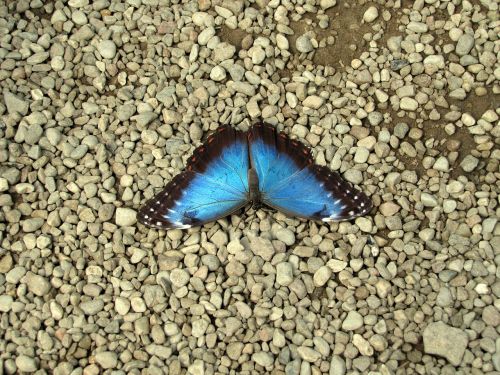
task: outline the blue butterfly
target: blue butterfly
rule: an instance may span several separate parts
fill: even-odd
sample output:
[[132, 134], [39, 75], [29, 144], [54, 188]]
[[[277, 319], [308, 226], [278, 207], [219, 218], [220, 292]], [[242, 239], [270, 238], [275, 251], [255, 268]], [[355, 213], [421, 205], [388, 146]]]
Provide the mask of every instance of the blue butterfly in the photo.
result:
[[241, 132], [229, 126], [222, 126], [213, 133], [202, 146], [198, 147], [188, 161], [186, 169], [171, 180], [163, 191], [150, 200], [139, 210], [138, 219], [143, 224], [160, 229], [185, 228], [202, 225], [233, 213], [250, 202], [257, 204], [261, 203], [283, 212], [288, 215], [327, 222], [333, 221], [348, 220], [368, 213], [372, 207], [372, 201], [362, 192], [357, 190], [337, 173], [330, 170], [326, 167], [315, 165], [309, 149], [303, 144], [278, 131], [270, 125], [259, 124], [251, 127], [248, 132]]

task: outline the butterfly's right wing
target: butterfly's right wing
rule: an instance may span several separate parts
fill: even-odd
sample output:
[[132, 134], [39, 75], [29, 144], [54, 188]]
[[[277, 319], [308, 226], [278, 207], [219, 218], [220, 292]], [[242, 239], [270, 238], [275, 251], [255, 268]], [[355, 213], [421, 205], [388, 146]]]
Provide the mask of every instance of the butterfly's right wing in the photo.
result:
[[262, 202], [289, 215], [315, 220], [330, 221], [348, 220], [365, 214], [371, 209], [372, 204], [369, 198], [362, 192], [356, 189], [338, 174], [325, 167], [315, 165], [309, 149], [305, 145], [298, 141], [290, 139], [286, 134], [277, 132], [275, 128], [269, 125], [254, 125], [249, 134], [250, 154], [252, 162], [252, 166], [256, 171], [259, 181], [259, 188]]
[[224, 126], [217, 129], [202, 146], [198, 147], [188, 161], [186, 169], [171, 180], [163, 190], [144, 205], [139, 211], [138, 218], [141, 223], [160, 229], [187, 228], [200, 225], [229, 215], [246, 204], [248, 199], [248, 171], [249, 167], [248, 152], [248, 144], [245, 133], [235, 130], [228, 126]]

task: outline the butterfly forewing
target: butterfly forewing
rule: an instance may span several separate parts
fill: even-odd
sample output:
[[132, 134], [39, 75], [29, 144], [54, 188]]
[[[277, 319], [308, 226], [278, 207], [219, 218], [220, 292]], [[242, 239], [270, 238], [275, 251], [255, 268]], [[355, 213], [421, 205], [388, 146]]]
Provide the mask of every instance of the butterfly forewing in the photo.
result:
[[289, 215], [310, 219], [328, 221], [348, 220], [367, 213], [371, 208], [371, 202], [365, 194], [355, 188], [337, 173], [331, 171], [327, 168], [315, 165], [309, 149], [301, 143], [290, 138], [269, 125], [255, 125], [250, 131], [249, 136], [250, 152], [252, 167], [256, 170], [259, 181], [259, 189], [262, 202]]
[[248, 198], [248, 171], [249, 167], [248, 152], [248, 144], [245, 134], [227, 126], [220, 128], [208, 138], [206, 142], [195, 150], [192, 157], [188, 160], [186, 169], [166, 185], [165, 189], [147, 202], [139, 211], [138, 220], [144, 224], [161, 229], [186, 228], [219, 219], [228, 215], [245, 205]]

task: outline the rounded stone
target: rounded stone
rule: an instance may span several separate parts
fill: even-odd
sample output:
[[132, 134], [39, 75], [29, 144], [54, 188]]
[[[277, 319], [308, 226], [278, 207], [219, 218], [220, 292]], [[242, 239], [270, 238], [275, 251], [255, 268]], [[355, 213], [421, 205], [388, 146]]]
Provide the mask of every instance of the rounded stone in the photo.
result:
[[173, 269], [170, 275], [170, 280], [173, 286], [177, 288], [183, 287], [183, 286], [187, 285], [190, 279], [190, 276], [188, 272], [183, 269]]
[[295, 236], [294, 232], [287, 228], [282, 228], [276, 231], [276, 238], [281, 241], [285, 243], [288, 246], [292, 246], [295, 242]]
[[370, 6], [365, 12], [363, 16], [363, 21], [370, 23], [374, 21], [374, 20], [378, 18], [379, 12], [378, 14], [378, 9], [374, 6]]
[[115, 43], [111, 40], [102, 40], [98, 45], [98, 51], [101, 56], [106, 59], [113, 59], [116, 55], [117, 49]]
[[30, 373], [37, 371], [37, 365], [35, 359], [26, 355], [21, 354], [16, 357], [15, 363], [19, 371]]
[[287, 262], [284, 262], [277, 264], [276, 269], [277, 269], [276, 276], [276, 281], [279, 285], [283, 286], [287, 286], [291, 284], [293, 281], [293, 267], [291, 263]]
[[114, 352], [109, 351], [106, 351], [98, 353], [94, 356], [96, 363], [100, 365], [103, 369], [111, 369], [116, 367], [118, 363], [118, 357], [116, 353]]
[[353, 310], [348, 313], [346, 317], [342, 323], [342, 329], [346, 331], [353, 331], [358, 329], [362, 327], [363, 325], [363, 317], [358, 312]]
[[136, 214], [137, 215], [136, 211], [130, 208], [122, 207], [118, 207], [116, 210], [116, 224], [119, 226], [132, 226], [136, 224], [137, 220]]
[[314, 48], [312, 43], [310, 37], [306, 35], [302, 35], [297, 38], [296, 43], [296, 47], [299, 52], [303, 53], [307, 53], [311, 52]]

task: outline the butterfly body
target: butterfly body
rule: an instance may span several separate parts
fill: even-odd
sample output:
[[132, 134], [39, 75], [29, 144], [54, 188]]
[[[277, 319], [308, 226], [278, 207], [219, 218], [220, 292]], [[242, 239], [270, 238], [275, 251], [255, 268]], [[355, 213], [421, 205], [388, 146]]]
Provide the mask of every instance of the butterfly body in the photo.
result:
[[365, 194], [357, 190], [339, 175], [325, 167], [315, 165], [309, 149], [299, 141], [293, 140], [269, 125], [257, 124], [245, 133], [226, 126], [220, 127], [207, 140], [205, 144], [197, 148], [189, 160], [185, 171], [180, 173], [166, 186], [164, 190], [144, 205], [139, 212], [139, 222], [161, 229], [184, 228], [203, 224], [231, 214], [249, 203], [256, 205], [266, 205], [279, 210], [288, 215], [324, 221], [347, 220], [367, 213], [371, 209], [372, 203]]

